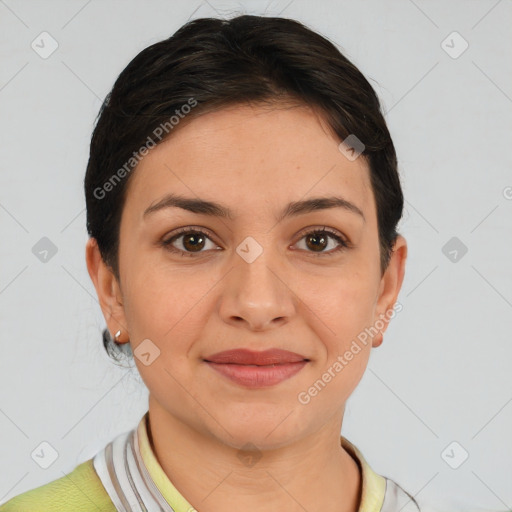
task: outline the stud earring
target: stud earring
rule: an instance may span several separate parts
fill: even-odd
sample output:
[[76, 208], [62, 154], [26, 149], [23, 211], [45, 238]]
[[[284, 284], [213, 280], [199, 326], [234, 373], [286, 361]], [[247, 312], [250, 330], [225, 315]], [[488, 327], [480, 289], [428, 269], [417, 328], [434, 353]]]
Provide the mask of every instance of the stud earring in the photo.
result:
[[121, 332], [121, 330], [118, 330], [115, 335], [114, 338], [116, 343], [117, 341], [118, 343], [118, 337], [120, 336]]

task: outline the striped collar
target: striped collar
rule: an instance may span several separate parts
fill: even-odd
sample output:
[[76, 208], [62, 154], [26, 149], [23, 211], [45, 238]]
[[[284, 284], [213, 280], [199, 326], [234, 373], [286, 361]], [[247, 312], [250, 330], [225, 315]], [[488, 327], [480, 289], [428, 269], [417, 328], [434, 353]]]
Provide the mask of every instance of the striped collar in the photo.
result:
[[[164, 512], [194, 512], [195, 510], [174, 486], [161, 467], [150, 444], [147, 427], [149, 412], [145, 412], [137, 427], [129, 432], [119, 435], [94, 457], [94, 467], [104, 486], [118, 511], [125, 512], [137, 511]], [[379, 475], [373, 471], [357, 448], [344, 437], [340, 435], [340, 443], [357, 462], [362, 474], [362, 492], [359, 512], [392, 512], [398, 509], [399, 500], [404, 512], [411, 510], [418, 511], [417, 505], [413, 506], [409, 495], [391, 480]], [[405, 509], [403, 507], [407, 500], [410, 504]]]

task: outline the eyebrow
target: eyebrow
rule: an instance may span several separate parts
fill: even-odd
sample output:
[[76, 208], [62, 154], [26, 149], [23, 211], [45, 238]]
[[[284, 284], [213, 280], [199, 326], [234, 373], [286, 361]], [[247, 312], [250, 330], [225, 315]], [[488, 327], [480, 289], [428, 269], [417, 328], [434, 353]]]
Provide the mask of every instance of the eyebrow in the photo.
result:
[[[180, 208], [194, 213], [233, 220], [235, 216], [229, 208], [218, 203], [197, 198], [190, 198], [175, 194], [168, 194], [155, 204], [151, 205], [144, 211], [143, 218], [152, 213], [168, 208]], [[317, 211], [335, 208], [341, 208], [345, 210], [360, 215], [365, 223], [366, 221], [363, 211], [354, 204], [341, 197], [335, 196], [329, 197], [317, 197], [299, 201], [291, 202], [285, 207], [276, 220], [279, 222], [286, 218]]]

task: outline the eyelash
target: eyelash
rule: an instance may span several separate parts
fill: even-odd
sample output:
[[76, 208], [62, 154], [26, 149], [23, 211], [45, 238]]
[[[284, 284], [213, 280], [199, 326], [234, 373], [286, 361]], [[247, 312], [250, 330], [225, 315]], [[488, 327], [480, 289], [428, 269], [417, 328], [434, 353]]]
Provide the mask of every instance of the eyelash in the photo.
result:
[[[195, 257], [200, 255], [206, 251], [202, 251], [196, 253], [184, 251], [176, 248], [171, 245], [177, 239], [186, 234], [193, 234], [204, 235], [213, 242], [210, 235], [207, 232], [200, 230], [187, 227], [185, 228], [181, 228], [170, 238], [161, 242], [161, 245], [167, 250], [173, 253], [181, 254], [182, 256]], [[311, 251], [305, 251], [311, 253], [312, 256], [332, 256], [350, 247], [350, 244], [334, 231], [324, 226], [323, 228], [300, 232], [300, 236], [299, 241], [308, 235], [326, 233], [332, 238], [336, 240], [340, 245], [336, 248], [326, 252], [315, 253]]]

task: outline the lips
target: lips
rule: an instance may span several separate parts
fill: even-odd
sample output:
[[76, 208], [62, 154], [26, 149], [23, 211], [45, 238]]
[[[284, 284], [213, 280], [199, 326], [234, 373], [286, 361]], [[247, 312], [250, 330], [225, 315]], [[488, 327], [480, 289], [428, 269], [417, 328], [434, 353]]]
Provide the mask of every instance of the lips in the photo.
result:
[[292, 377], [298, 373], [307, 365], [310, 360], [299, 354], [281, 349], [272, 349], [257, 352], [246, 349], [234, 349], [217, 353], [204, 359], [207, 365], [216, 372], [228, 380], [246, 388], [258, 389], [276, 385]]
[[246, 349], [233, 349], [226, 351], [220, 352], [206, 358], [205, 361], [213, 363], [222, 364], [250, 365], [261, 366], [280, 365], [305, 361], [310, 361], [302, 355], [292, 352], [279, 349], [271, 349], [257, 352]]

